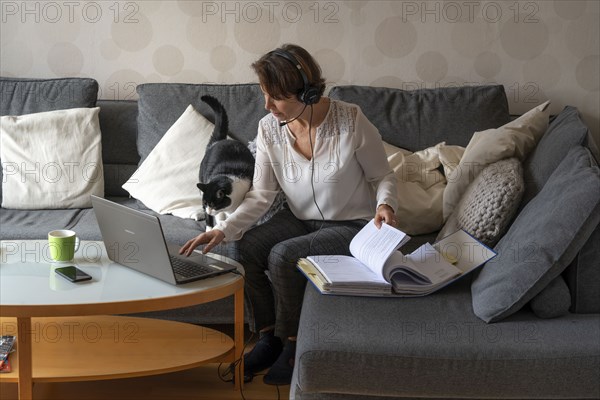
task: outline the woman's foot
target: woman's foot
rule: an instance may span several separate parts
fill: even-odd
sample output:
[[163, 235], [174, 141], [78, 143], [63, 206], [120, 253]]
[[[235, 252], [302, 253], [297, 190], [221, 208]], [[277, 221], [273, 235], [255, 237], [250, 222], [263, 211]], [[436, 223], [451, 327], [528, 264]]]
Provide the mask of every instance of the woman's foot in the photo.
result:
[[274, 385], [289, 385], [291, 382], [295, 359], [296, 345], [296, 340], [288, 340], [281, 353], [275, 362], [264, 377], [263, 380], [265, 384]]
[[252, 380], [255, 374], [273, 365], [273, 364], [278, 358], [282, 351], [282, 347], [283, 347], [281, 339], [273, 334], [273, 330], [266, 332], [261, 332], [258, 341], [252, 350], [244, 356], [244, 381], [249, 382]]

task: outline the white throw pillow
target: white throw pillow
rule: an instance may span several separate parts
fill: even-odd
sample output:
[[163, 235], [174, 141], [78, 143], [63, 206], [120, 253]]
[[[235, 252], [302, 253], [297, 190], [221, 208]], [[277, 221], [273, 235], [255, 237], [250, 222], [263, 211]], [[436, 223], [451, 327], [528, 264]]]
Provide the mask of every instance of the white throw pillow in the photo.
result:
[[438, 169], [440, 163], [438, 149], [443, 143], [433, 147], [413, 153], [407, 150], [399, 148], [384, 142], [384, 146], [390, 166], [394, 171], [398, 181], [398, 208], [396, 212], [398, 223], [398, 228], [410, 235], [416, 235], [434, 232], [440, 229], [443, 223], [442, 214], [442, 206], [443, 194], [446, 183], [444, 176]]
[[532, 151], [547, 129], [549, 121], [549, 100], [524, 114], [517, 119], [497, 129], [490, 129], [480, 132], [476, 132], [467, 146], [458, 166], [446, 177], [448, 182], [443, 197], [443, 209], [444, 221], [452, 213], [468, 186], [485, 167], [500, 160], [516, 156], [521, 162]]
[[98, 117], [100, 108], [76, 108], [15, 116], [2, 116], [0, 122], [0, 157], [3, 169], [2, 192], [2, 207], [13, 209], [50, 209], [83, 208], [91, 207], [90, 195], [104, 196], [101, 134]]
[[199, 176], [199, 168], [212, 133], [214, 125], [189, 105], [185, 111], [171, 127], [136, 171], [122, 187], [134, 198], [139, 200], [152, 210], [160, 214], [170, 214], [183, 218], [200, 219], [204, 217], [201, 193], [197, 187]]

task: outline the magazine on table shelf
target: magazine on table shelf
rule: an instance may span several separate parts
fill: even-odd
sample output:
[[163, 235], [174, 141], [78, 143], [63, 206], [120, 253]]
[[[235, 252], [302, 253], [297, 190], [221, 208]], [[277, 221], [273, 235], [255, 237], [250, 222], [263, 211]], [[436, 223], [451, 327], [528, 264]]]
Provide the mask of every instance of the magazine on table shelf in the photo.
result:
[[384, 223], [379, 230], [372, 219], [351, 241], [349, 250], [352, 256], [337, 255], [311, 256], [299, 260], [298, 267], [311, 282], [324, 294], [375, 296], [423, 296], [434, 292], [462, 277], [493, 258], [497, 254], [463, 230], [458, 230], [433, 245], [426, 243], [410, 254], [404, 255], [398, 249], [410, 239], [407, 234]]
[[9, 356], [13, 348], [15, 340], [15, 336], [9, 335], [4, 336], [0, 336], [0, 373], [11, 372], [11, 368], [9, 358]]

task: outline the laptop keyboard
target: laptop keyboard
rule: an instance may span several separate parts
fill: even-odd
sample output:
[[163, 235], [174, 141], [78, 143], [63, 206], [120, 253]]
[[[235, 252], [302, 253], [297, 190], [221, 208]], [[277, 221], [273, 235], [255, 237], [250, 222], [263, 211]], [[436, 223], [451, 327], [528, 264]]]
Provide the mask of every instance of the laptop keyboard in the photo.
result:
[[176, 274], [183, 276], [185, 278], [189, 278], [206, 274], [214, 272], [214, 270], [210, 268], [197, 264], [184, 261], [174, 256], [170, 255], [170, 259], [174, 270]]

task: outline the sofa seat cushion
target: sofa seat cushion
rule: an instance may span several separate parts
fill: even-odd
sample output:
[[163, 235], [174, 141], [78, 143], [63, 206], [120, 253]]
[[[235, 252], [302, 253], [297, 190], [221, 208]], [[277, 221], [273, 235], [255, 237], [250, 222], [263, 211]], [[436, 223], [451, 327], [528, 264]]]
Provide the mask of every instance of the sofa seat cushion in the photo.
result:
[[[49, 231], [56, 229], [67, 229], [74, 230], [82, 240], [102, 240], [101, 235], [93, 209], [40, 210], [12, 210], [0, 208], [0, 239], [4, 240], [9, 239], [45, 239]], [[111, 200], [159, 217], [167, 241], [181, 245], [205, 230], [205, 223], [192, 220], [185, 220], [169, 215], [159, 215], [146, 208], [134, 199], [125, 197], [107, 197]]]
[[[0, 208], [0, 240], [7, 240], [17, 239], [21, 240], [46, 239], [49, 231], [57, 229], [65, 229], [74, 230], [81, 240], [101, 240], [101, 234], [92, 208], [84, 209], [40, 210], [16, 210]], [[110, 200], [132, 207], [137, 207], [137, 202], [133, 199], [122, 197], [110, 197]]]
[[45, 239], [50, 231], [57, 229], [72, 229], [85, 210], [79, 209], [43, 210], [20, 210], [0, 208], [0, 240], [10, 240]]
[[600, 363], [598, 340], [600, 336], [600, 316], [596, 314], [571, 314], [552, 320], [540, 320], [527, 310], [523, 310], [499, 324], [487, 325], [472, 313], [468, 278], [464, 279], [430, 296], [415, 298], [376, 298], [322, 295], [311, 285], [307, 285], [301, 316], [294, 374], [290, 398], [318, 393], [358, 395], [402, 396], [412, 398], [495, 398], [501, 393], [504, 398], [592, 398], [600, 396], [597, 373]]
[[[205, 223], [192, 220], [186, 220], [169, 215], [160, 215], [152, 211], [141, 204], [136, 199], [123, 197], [110, 197], [109, 199], [116, 202], [152, 215], [159, 217], [166, 241], [181, 245], [205, 230]], [[93, 209], [87, 209], [82, 211], [74, 225], [70, 229], [74, 230], [84, 240], [101, 240], [101, 235]]]

